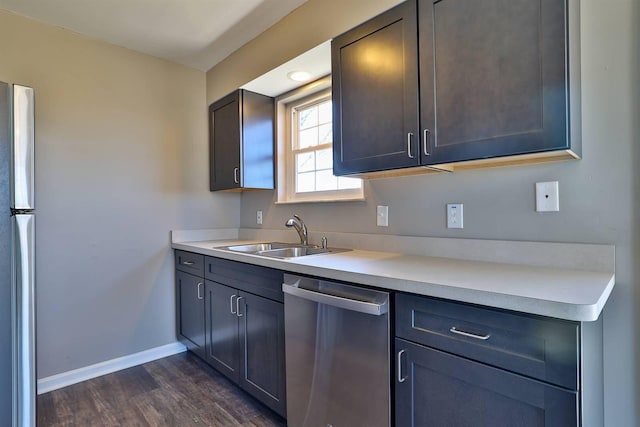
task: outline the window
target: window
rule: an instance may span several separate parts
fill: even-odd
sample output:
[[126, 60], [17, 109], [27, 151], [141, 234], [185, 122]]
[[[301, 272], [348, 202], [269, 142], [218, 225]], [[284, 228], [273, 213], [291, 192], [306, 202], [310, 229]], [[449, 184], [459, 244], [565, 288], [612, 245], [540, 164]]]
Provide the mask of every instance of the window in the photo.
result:
[[284, 124], [284, 132], [278, 132], [279, 146], [278, 203], [319, 201], [363, 200], [362, 180], [356, 178], [333, 176], [332, 144], [333, 140], [331, 90], [316, 82], [285, 96], [278, 100], [278, 115], [285, 115], [284, 120], [279, 120], [279, 124]]

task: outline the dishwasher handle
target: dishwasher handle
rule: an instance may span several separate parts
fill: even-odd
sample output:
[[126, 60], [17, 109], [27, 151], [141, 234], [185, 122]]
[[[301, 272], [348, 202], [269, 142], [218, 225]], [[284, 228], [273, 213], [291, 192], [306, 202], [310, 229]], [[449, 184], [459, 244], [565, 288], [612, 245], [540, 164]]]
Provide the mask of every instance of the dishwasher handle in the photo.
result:
[[[378, 302], [366, 301], [334, 295], [313, 290], [306, 289], [299, 287], [300, 279], [293, 284], [283, 283], [282, 288], [284, 293], [304, 299], [336, 307], [341, 309], [379, 316], [386, 314], [389, 308], [388, 297], [383, 300]], [[337, 285], [340, 286], [348, 286], [346, 285]]]

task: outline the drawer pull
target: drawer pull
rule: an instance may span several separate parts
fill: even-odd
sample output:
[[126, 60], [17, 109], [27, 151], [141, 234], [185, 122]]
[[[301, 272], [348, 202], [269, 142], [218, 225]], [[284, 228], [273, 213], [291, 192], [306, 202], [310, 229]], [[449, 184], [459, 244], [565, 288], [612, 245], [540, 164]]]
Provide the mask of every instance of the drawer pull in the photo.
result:
[[480, 335], [468, 332], [463, 331], [458, 329], [454, 326], [450, 328], [450, 332], [456, 334], [458, 334], [463, 336], [480, 340], [486, 340], [490, 338], [491, 336], [490, 334], [482, 335]]
[[235, 310], [234, 312], [234, 307], [238, 307], [234, 304], [234, 298], [235, 298], [238, 296], [234, 294], [235, 295], [231, 295], [230, 300], [230, 310], [231, 314], [236, 315], [237, 315]]
[[407, 377], [402, 375], [402, 354], [406, 352], [406, 351], [407, 350], [403, 349], [398, 352], [397, 357], [398, 371], [397, 369], [398, 381], [399, 383], [403, 383], [406, 379]]
[[190, 261], [183, 261], [182, 264], [187, 266], [191, 266], [194, 265], [194, 262]]
[[237, 315], [238, 317], [242, 317], [243, 315], [240, 311], [240, 301], [245, 298], [241, 297], [238, 297], [236, 300], [236, 309]]

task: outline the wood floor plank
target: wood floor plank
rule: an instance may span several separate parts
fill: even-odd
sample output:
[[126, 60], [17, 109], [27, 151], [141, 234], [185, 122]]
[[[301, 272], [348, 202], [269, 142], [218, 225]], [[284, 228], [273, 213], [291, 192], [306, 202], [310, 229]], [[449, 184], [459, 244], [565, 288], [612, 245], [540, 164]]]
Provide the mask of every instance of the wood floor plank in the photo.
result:
[[286, 427], [285, 421], [233, 384], [222, 375], [190, 353], [184, 353], [107, 375], [38, 396], [37, 405], [38, 427], [70, 427], [77, 426], [88, 427], [115, 426], [138, 427], [187, 426], [238, 427]]

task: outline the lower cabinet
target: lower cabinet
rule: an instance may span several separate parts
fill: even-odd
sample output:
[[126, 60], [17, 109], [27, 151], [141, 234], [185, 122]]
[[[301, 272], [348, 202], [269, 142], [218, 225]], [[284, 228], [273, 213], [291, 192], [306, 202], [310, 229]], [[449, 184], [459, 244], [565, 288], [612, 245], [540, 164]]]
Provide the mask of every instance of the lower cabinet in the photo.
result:
[[180, 341], [191, 351], [202, 358], [205, 358], [205, 331], [204, 327], [205, 313], [204, 295], [205, 291], [204, 285], [205, 281], [203, 268], [204, 256], [181, 251], [176, 251], [176, 317], [177, 334]]
[[207, 281], [205, 302], [207, 309], [206, 330], [207, 342], [206, 360], [212, 365], [249, 393], [282, 416], [286, 416], [284, 340], [284, 308], [282, 303], [277, 302], [214, 282]]
[[238, 383], [240, 365], [238, 339], [238, 321], [236, 305], [238, 290], [222, 285], [208, 281], [206, 285], [206, 320], [205, 325], [207, 341], [206, 352], [206, 361], [233, 381]]
[[514, 426], [525, 427], [599, 427], [603, 426], [602, 322], [575, 322], [401, 293], [397, 293], [395, 303], [395, 418], [397, 427], [431, 426], [476, 427]]
[[178, 333], [182, 336], [187, 348], [201, 357], [205, 356], [205, 340], [204, 321], [205, 317], [204, 292], [204, 279], [193, 275], [178, 271], [176, 274], [179, 310]]
[[177, 330], [178, 338], [190, 350], [250, 394], [280, 415], [286, 418], [286, 391], [284, 327], [284, 299], [281, 288], [283, 277], [282, 271], [176, 250], [176, 276]]
[[474, 426], [565, 427], [578, 425], [578, 392], [565, 390], [548, 384], [434, 349], [396, 338], [397, 361], [398, 367], [396, 385], [396, 426]]

